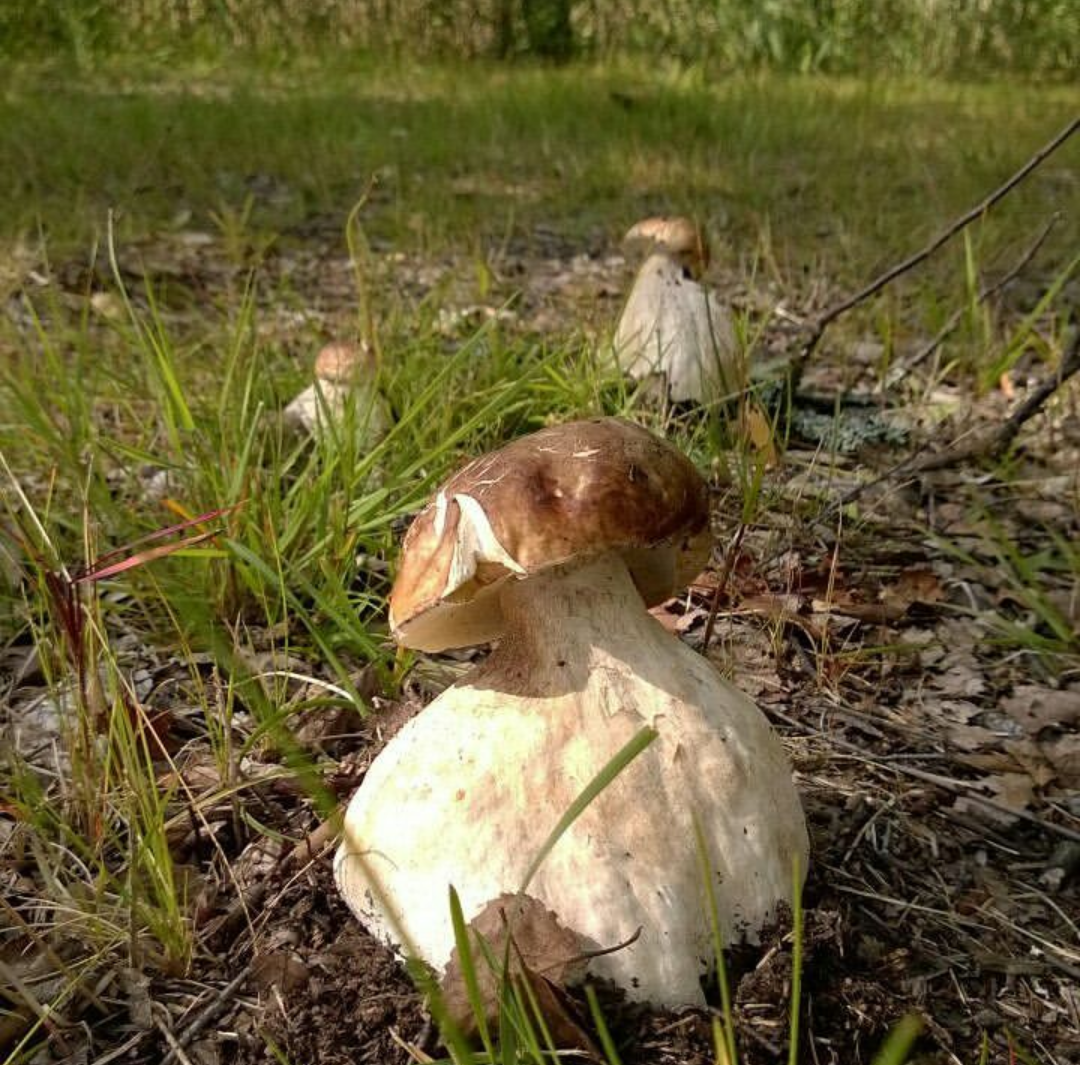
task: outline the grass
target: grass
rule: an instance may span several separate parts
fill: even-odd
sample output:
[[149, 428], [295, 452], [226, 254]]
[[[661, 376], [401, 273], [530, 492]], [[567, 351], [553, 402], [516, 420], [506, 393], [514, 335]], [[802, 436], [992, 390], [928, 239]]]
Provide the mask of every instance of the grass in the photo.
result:
[[[727, 474], [739, 519], [750, 528], [789, 506], [761, 456], [718, 413], [708, 420], [646, 410], [640, 397], [596, 366], [596, 315], [544, 335], [492, 321], [449, 337], [438, 321], [441, 303], [514, 303], [514, 257], [536, 266], [553, 231], [560, 249], [607, 246], [636, 217], [661, 210], [695, 213], [717, 236], [719, 273], [806, 313], [901, 257], [999, 182], [1077, 110], [1074, 88], [749, 76], [715, 79], [703, 70], [640, 62], [557, 70], [408, 64], [393, 68], [335, 55], [268, 68], [244, 58], [228, 69], [191, 65], [169, 71], [100, 59], [87, 74], [60, 74], [55, 64], [10, 64], [0, 78], [0, 184], [12, 190], [0, 221], [0, 524], [0, 635], [6, 651], [33, 656], [71, 763], [46, 772], [7, 750], [0, 803], [33, 889], [16, 911], [40, 938], [61, 927], [79, 947], [58, 961], [65, 989], [49, 1006], [58, 1011], [92, 998], [99, 974], [120, 965], [181, 973], [201, 948], [191, 903], [197, 884], [171, 853], [193, 817], [206, 832], [223, 803], [239, 840], [261, 833], [259, 788], [288, 781], [325, 814], [336, 801], [325, 786], [333, 762], [296, 741], [295, 715], [311, 706], [368, 708], [364, 669], [392, 696], [406, 673], [385, 636], [386, 570], [407, 518], [455, 461], [550, 421], [587, 413], [626, 413], [672, 433], [701, 466]], [[1038, 256], [1039, 291], [1011, 314], [976, 305], [981, 277], [1004, 270], [1052, 210], [1080, 214], [1074, 142], [948, 253], [830, 332], [821, 360], [843, 384], [852, 371], [839, 356], [856, 337], [881, 343], [880, 374], [910, 338], [934, 333], [958, 306], [970, 308], [933, 372], [907, 391], [916, 400], [947, 377], [979, 393], [1020, 360], [1049, 368], [1060, 351], [1076, 276], [1069, 224], [1060, 224]], [[383, 356], [378, 384], [399, 417], [389, 437], [368, 447], [354, 409], [337, 432], [309, 441], [288, 436], [276, 412], [306, 381], [310, 355], [329, 332], [373, 336]], [[1001, 616], [1001, 638], [1064, 671], [1076, 660], [1075, 632], [1045, 585], [1080, 580], [1076, 547], [1051, 530], [1029, 550], [995, 529], [961, 559], [1005, 572], [1013, 596], [1035, 622]], [[207, 539], [103, 581], [73, 582], [101, 556], [167, 525], [194, 519]], [[200, 790], [158, 732], [164, 711], [207, 746], [219, 783]], [[28, 1012], [7, 1060], [26, 1060], [50, 1034], [47, 1014]], [[299, 279], [314, 229], [318, 278], [348, 258], [351, 277], [333, 293]], [[446, 263], [449, 278], [419, 295], [410, 287], [412, 263]], [[766, 314], [751, 306], [741, 330], [753, 354], [767, 345]], [[148, 662], [168, 676], [176, 697], [141, 691], [135, 677]], [[297, 672], [321, 683], [324, 696], [295, 698]], [[734, 1065], [734, 1026], [727, 1015], [718, 1045]], [[207, 259], [184, 258], [193, 234], [211, 241]], [[811, 530], [823, 504], [808, 499], [798, 522]], [[234, 855], [221, 847], [211, 861], [227, 880]], [[254, 756], [271, 770], [253, 779], [239, 769]], [[405, 257], [380, 274], [388, 248]], [[768, 446], [787, 443], [778, 424]]]
[[[643, 63], [560, 71], [473, 66], [386, 66], [333, 56], [276, 71], [239, 61], [228, 69], [111, 69], [73, 79], [49, 68], [10, 66], [0, 99], [0, 182], [13, 191], [0, 225], [0, 239], [21, 240], [34, 255], [42, 234], [52, 255], [81, 254], [105, 237], [106, 210], [115, 210], [119, 243], [191, 227], [230, 237], [243, 264], [260, 245], [279, 245], [315, 214], [341, 218], [375, 178], [364, 223], [371, 237], [429, 255], [454, 244], [487, 256], [538, 222], [573, 237], [598, 231], [612, 237], [649, 211], [674, 210], [697, 214], [717, 237], [724, 261], [760, 263], [763, 270], [797, 285], [809, 272], [851, 282], [893, 259], [993, 186], [1075, 112], [1078, 95], [1070, 88], [738, 76], [717, 81], [703, 72]], [[1075, 145], [1036, 178], [1030, 191], [1006, 203], [978, 256], [1028, 235], [1048, 200], [1075, 211], [1077, 193], [1066, 180]]]

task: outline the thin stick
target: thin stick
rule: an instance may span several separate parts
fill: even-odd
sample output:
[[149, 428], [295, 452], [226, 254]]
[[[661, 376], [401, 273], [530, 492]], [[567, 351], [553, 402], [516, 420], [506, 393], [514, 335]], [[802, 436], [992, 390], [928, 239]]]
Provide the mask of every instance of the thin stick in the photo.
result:
[[250, 966], [246, 966], [237, 976], [217, 992], [214, 997], [184, 1029], [175, 1041], [175, 1046], [170, 1042], [170, 1050], [161, 1061], [161, 1065], [172, 1065], [173, 1062], [182, 1061], [183, 1048], [190, 1044], [215, 1019], [243, 983], [249, 977]]
[[861, 748], [838, 737], [825, 735], [822, 731], [812, 728], [769, 705], [766, 710], [769, 715], [774, 716], [805, 735], [821, 738], [831, 745], [845, 751], [865, 763], [886, 771], [893, 771], [946, 789], [964, 796], [993, 810], [1031, 823], [1046, 831], [1074, 841], [1080, 841], [1080, 833], [1021, 810], [1017, 810], [985, 797], [977, 790], [979, 785], [946, 777], [897, 762], [884, 763], [877, 761]]
[[165, 1060], [170, 1060], [174, 1058], [182, 1065], [194, 1065], [189, 1058], [171, 1030], [167, 1022], [159, 1015], [155, 1014], [154, 1023], [170, 1048], [169, 1055]]
[[996, 458], [1003, 454], [1013, 442], [1024, 424], [1041, 411], [1047, 401], [1063, 384], [1080, 371], [1080, 327], [1079, 325], [1057, 371], [1046, 376], [1031, 392], [1021, 405], [999, 427], [987, 434], [981, 434], [972, 443], [934, 454], [923, 455], [930, 442], [926, 441], [910, 455], [869, 480], [850, 489], [831, 504], [822, 515], [820, 520], [824, 521], [835, 511], [847, 505], [872, 488], [896, 478], [903, 479], [916, 474], [930, 472], [981, 459]]
[[[944, 341], [958, 326], [968, 308], [957, 308], [937, 333], [909, 359], [893, 368], [885, 377], [880, 390], [892, 388], [936, 351]], [[1009, 271], [995, 282], [985, 285], [978, 293], [975, 300], [976, 305], [981, 305], [1008, 287], [1031, 261], [1038, 252], [1061, 217], [1061, 212], [1055, 212], [1044, 225], [1035, 239]]]
[[329, 844], [333, 843], [342, 829], [344, 813], [344, 805], [339, 805], [326, 820], [322, 822], [306, 837], [297, 843], [284, 857], [281, 864], [285, 868], [313, 862], [322, 855]]
[[726, 588], [746, 531], [746, 523], [740, 523], [733, 541], [725, 557], [723, 568], [719, 576], [717, 585], [714, 592], [706, 624], [703, 641], [702, 654], [707, 653], [712, 637], [719, 606], [720, 599]]
[[949, 449], [944, 452], [928, 456], [911, 464], [906, 472], [920, 473], [938, 470], [976, 459], [997, 458], [1008, 450], [1024, 425], [1042, 410], [1049, 398], [1073, 376], [1080, 372], [1080, 326], [1078, 326], [1057, 370], [1045, 376], [1012, 414], [991, 433], [981, 435], [969, 445]]
[[826, 309], [815, 321], [812, 330], [793, 367], [793, 378], [796, 384], [804, 367], [819, 345], [828, 326], [839, 317], [874, 295], [898, 277], [906, 273], [926, 260], [953, 237], [992, 208], [1054, 152], [1080, 129], [1080, 117], [1073, 120], [1052, 139], [1027, 160], [1010, 178], [967, 212], [955, 220], [935, 237], [923, 248], [889, 269], [853, 295]]

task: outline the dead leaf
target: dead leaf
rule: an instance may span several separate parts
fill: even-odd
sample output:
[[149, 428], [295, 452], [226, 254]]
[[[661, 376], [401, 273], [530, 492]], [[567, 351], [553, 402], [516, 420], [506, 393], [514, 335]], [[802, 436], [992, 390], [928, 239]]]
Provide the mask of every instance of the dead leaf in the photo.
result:
[[999, 738], [993, 731], [977, 726], [961, 724], [949, 727], [946, 731], [946, 740], [952, 746], [967, 751], [973, 751], [990, 746], [998, 742]]
[[988, 778], [984, 782], [993, 794], [993, 798], [1002, 805], [1014, 810], [1024, 810], [1031, 804], [1034, 798], [1034, 783], [1029, 775], [1011, 773]]
[[266, 992], [275, 984], [282, 993], [294, 992], [307, 984], [310, 974], [306, 965], [290, 951], [282, 950], [275, 950], [257, 957], [252, 964], [252, 980], [261, 992]]
[[126, 968], [120, 970], [120, 983], [123, 988], [128, 1010], [129, 1022], [137, 1029], [144, 1032], [152, 1030], [154, 1026], [150, 988], [150, 976], [136, 969]]
[[[503, 894], [490, 901], [468, 925], [480, 998], [489, 1028], [497, 1026], [504, 981], [489, 960], [501, 967], [504, 958], [509, 957], [508, 974], [512, 980], [527, 979], [557, 1046], [582, 1050], [593, 1055], [597, 1051], [575, 1013], [573, 1004], [562, 992], [562, 988], [583, 978], [586, 968], [588, 946], [581, 936], [561, 924], [557, 916], [537, 899], [527, 895]], [[467, 1038], [477, 1036], [477, 1020], [472, 1009], [458, 951], [455, 946], [441, 983], [445, 1006], [451, 1019]]]
[[661, 604], [654, 607], [650, 608], [649, 612], [667, 632], [674, 634], [678, 631], [677, 627], [682, 616], [680, 612], [668, 610], [668, 606], [672, 604], [670, 602]]
[[675, 624], [675, 632], [678, 634], [684, 634], [706, 620], [709, 612], [702, 608], [693, 608], [676, 619]]
[[773, 427], [767, 415], [756, 405], [748, 402], [742, 414], [741, 425], [743, 433], [746, 438], [756, 450], [762, 453], [766, 465], [770, 466], [775, 465], [777, 458], [777, 453], [774, 441]]
[[1055, 778], [1056, 772], [1041, 746], [1027, 740], [1005, 740], [1002, 745], [1004, 750], [1029, 776], [1037, 787], [1043, 787], [1048, 784]]
[[1053, 768], [1057, 782], [1062, 787], [1068, 789], [1080, 789], [1080, 734], [1067, 734], [1039, 744], [1039, 749]]
[[906, 614], [914, 604], [932, 605], [942, 601], [946, 595], [938, 576], [931, 570], [925, 567], [911, 567], [902, 571], [893, 583], [883, 588], [880, 594], [882, 603], [900, 611], [901, 615]]
[[980, 783], [990, 794], [986, 796], [1007, 809], [1003, 810], [994, 809], [967, 797], [958, 797], [953, 805], [953, 809], [960, 813], [972, 815], [1006, 825], [1014, 825], [1018, 819], [1007, 811], [1024, 811], [1034, 801], [1034, 783], [1027, 773], [1003, 773], [986, 777]]
[[1002, 701], [1001, 708], [1023, 727], [1031, 735], [1037, 735], [1044, 727], [1065, 727], [1080, 723], [1080, 690], [1072, 689], [1060, 690], [1030, 685], [1018, 685], [1012, 696]]
[[981, 694], [985, 688], [985, 679], [979, 670], [971, 665], [976, 661], [972, 657], [964, 655], [962, 660], [954, 660], [950, 665], [948, 656], [941, 664], [947, 667], [930, 681], [934, 689], [943, 695], [962, 698], [969, 698]]

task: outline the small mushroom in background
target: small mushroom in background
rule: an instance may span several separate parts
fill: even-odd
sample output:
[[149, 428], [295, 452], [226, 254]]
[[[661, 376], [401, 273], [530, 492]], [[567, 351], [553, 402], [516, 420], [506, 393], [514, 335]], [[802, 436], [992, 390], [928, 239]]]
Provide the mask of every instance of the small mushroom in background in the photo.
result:
[[699, 281], [709, 263], [709, 249], [702, 230], [688, 218], [651, 218], [633, 225], [623, 240], [628, 252], [646, 254], [617, 326], [612, 353], [617, 366], [636, 380], [651, 380], [671, 401], [707, 403], [737, 395], [743, 388], [745, 375], [730, 314]]
[[325, 419], [339, 424], [344, 417], [349, 398], [354, 396], [357, 426], [372, 443], [386, 432], [391, 423], [389, 408], [377, 387], [377, 360], [370, 346], [365, 341], [359, 344], [335, 342], [322, 347], [316, 359], [314, 369], [315, 381], [291, 401], [283, 412], [285, 423], [295, 430], [318, 436], [325, 428]]
[[455, 946], [446, 898], [455, 886], [467, 921], [504, 892], [514, 893], [549, 833], [587, 784], [644, 725], [659, 736], [592, 802], [547, 855], [527, 890], [592, 950], [639, 937], [624, 949], [591, 959], [588, 971], [619, 983], [633, 999], [669, 1006], [703, 1002], [700, 977], [715, 964], [694, 828], [695, 819], [703, 826], [726, 941], [752, 938], [792, 894], [793, 862], [805, 870], [808, 845], [804, 816], [781, 745], [758, 707], [647, 613], [702, 567], [709, 547], [707, 486], [689, 460], [665, 441], [626, 421], [604, 418], [545, 428], [473, 461], [445, 483], [405, 536], [390, 606], [390, 626], [399, 644], [430, 652], [498, 640], [490, 657], [411, 720], [377, 756], [349, 806], [334, 872], [341, 893], [366, 928], [401, 951], [409, 942], [426, 962], [441, 970]]

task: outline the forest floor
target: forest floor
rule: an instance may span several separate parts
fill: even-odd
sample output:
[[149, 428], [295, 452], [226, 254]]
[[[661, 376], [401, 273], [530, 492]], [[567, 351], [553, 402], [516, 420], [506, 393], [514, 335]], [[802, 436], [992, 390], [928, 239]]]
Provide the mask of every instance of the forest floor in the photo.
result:
[[[482, 653], [397, 658], [386, 634], [385, 596], [403, 526], [441, 476], [466, 456], [555, 419], [621, 413], [671, 435], [712, 479], [716, 544], [712, 566], [655, 616], [756, 699], [786, 743], [810, 825], [812, 861], [804, 897], [800, 1061], [866, 1063], [906, 1013], [923, 1019], [912, 1060], [955, 1063], [1080, 1060], [1080, 400], [1076, 379], [1056, 392], [1002, 456], [977, 452], [930, 470], [917, 461], [984, 438], [1063, 364], [1079, 321], [1074, 232], [1080, 205], [1076, 138], [930, 262], [836, 322], [806, 366], [798, 400], [751, 430], [743, 412], [655, 410], [597, 359], [634, 275], [618, 236], [641, 215], [676, 211], [697, 215], [718, 239], [708, 282], [733, 309], [751, 366], [791, 358], [819, 313], [922, 244], [1013, 172], [1079, 110], [1071, 90], [748, 80], [725, 85], [652, 71], [509, 72], [482, 68], [319, 75], [148, 75], [55, 82], [55, 71], [9, 73], [0, 107], [0, 163], [15, 187], [0, 254], [0, 591], [0, 1053], [4, 1062], [400, 1063], [444, 1055], [421, 998], [398, 964], [358, 926], [334, 891], [326, 823], [394, 732]], [[385, 444], [290, 438], [276, 412], [305, 382], [320, 342], [374, 335], [382, 358], [379, 384], [400, 422]], [[785, 923], [729, 959], [741, 1061], [787, 1061], [793, 938]], [[604, 990], [604, 1013], [626, 1065], [715, 1064], [711, 1009], [656, 1014]], [[178, 521], [208, 538], [104, 579], [75, 584], [80, 567]], [[1055, 211], [1064, 215], [1028, 261], [1022, 260]], [[703, 638], [714, 595], [720, 608], [710, 647]], [[728, 581], [715, 586], [742, 525]]]

